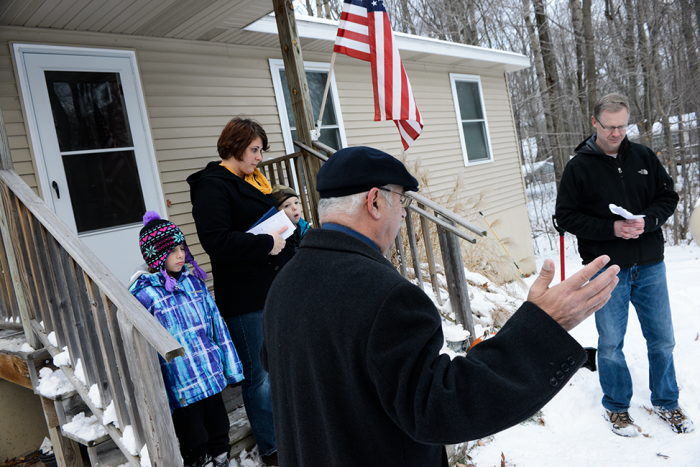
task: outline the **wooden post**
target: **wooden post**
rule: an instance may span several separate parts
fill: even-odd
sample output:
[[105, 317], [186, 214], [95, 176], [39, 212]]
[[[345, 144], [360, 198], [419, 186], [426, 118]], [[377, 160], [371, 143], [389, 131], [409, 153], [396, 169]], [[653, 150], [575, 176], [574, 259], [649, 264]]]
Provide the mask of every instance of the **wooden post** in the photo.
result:
[[[470, 333], [469, 342], [472, 342], [475, 336], [467, 283], [463, 264], [459, 239], [455, 234], [439, 226], [437, 227], [448, 288], [451, 305], [457, 321], [460, 324]], [[450, 224], [455, 225], [455, 221], [442, 217]]]
[[[424, 216], [420, 216], [422, 235], [423, 233], [423, 239], [425, 246], [429, 269], [429, 273], [433, 290], [435, 294], [439, 306], [443, 306], [443, 303], [436, 272], [435, 262], [430, 235], [430, 228], [427, 220]], [[419, 202], [418, 207], [425, 208]]]
[[0, 109], [0, 169], [5, 170], [13, 170], [14, 168], [12, 160], [7, 134], [2, 113], [2, 109]]
[[43, 348], [41, 342], [33, 332], [30, 323], [31, 316], [25, 291], [25, 287], [15, 252], [21, 250], [20, 246], [13, 240], [12, 232], [10, 224], [9, 206], [10, 200], [9, 191], [4, 184], [0, 184], [0, 228], [5, 250], [6, 257], [19, 310], [23, 329], [28, 344], [35, 349]]
[[83, 465], [79, 444], [73, 440], [63, 437], [53, 401], [40, 396], [49, 434], [58, 466], [61, 467], [82, 467]]
[[130, 372], [134, 384], [136, 403], [145, 433], [141, 433], [148, 448], [150, 460], [153, 467], [174, 467], [183, 465], [176, 434], [172, 420], [159, 362], [156, 352], [124, 314], [119, 310], [119, 323]]
[[[281, 48], [298, 140], [312, 148], [311, 131], [314, 127], [313, 118], [313, 111], [304, 66], [300, 41], [296, 26], [293, 2], [289, 0], [273, 0], [274, 10], [277, 24], [279, 41]], [[311, 200], [312, 220], [313, 226], [320, 226], [317, 209], [319, 197], [316, 188], [316, 175], [320, 167], [318, 160], [303, 151], [302, 161], [306, 177], [307, 195]]]
[[415, 232], [412, 219], [411, 210], [407, 208], [406, 213], [406, 218], [405, 220], [407, 228], [407, 232], [414, 270], [415, 275], [418, 281], [418, 285], [423, 291], [423, 282], [422, 273], [417, 245], [416, 243]]

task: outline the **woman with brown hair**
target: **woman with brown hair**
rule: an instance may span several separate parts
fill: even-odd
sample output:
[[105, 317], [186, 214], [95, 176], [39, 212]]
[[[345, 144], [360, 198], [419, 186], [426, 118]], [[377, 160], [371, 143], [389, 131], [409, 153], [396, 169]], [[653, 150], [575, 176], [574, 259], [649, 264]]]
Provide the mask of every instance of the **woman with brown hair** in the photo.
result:
[[280, 269], [293, 255], [279, 231], [268, 235], [257, 235], [246, 233], [270, 208], [277, 208], [270, 184], [257, 167], [262, 160], [262, 152], [269, 150], [267, 135], [261, 125], [251, 119], [236, 117], [227, 124], [218, 140], [217, 149], [222, 161], [211, 162], [202, 170], [187, 177], [193, 207], [192, 212], [201, 245], [210, 257], [214, 281], [215, 301], [226, 323], [243, 365], [244, 379], [242, 385], [244, 404], [263, 462], [269, 465], [276, 465], [276, 448], [268, 374], [260, 367], [259, 354], [262, 343], [262, 320], [263, 308], [270, 285]]

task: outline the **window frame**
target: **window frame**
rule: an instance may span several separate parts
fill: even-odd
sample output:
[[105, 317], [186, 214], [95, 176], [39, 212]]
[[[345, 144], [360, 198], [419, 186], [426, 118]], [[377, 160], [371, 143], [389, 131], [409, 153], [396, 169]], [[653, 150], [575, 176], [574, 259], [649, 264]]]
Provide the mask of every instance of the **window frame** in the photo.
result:
[[[284, 69], [284, 64], [282, 59], [269, 59], [271, 73], [277, 106], [286, 154], [294, 153], [296, 150], [292, 141], [291, 130], [291, 122], [288, 121], [287, 114], [287, 109], [284, 97], [284, 91], [279, 71]], [[331, 75], [331, 84], [326, 104], [332, 101], [335, 111], [340, 140], [342, 147], [333, 149], [338, 150], [348, 146], [345, 132], [343, 119], [337, 89], [335, 77], [335, 71]], [[329, 72], [330, 68], [330, 64], [321, 62], [310, 62], [304, 61], [304, 68], [306, 72], [311, 71]], [[314, 124], [319, 117], [314, 114], [313, 118]]]
[[[494, 161], [493, 147], [491, 142], [487, 115], [485, 105], [483, 94], [483, 89], [481, 83], [481, 77], [477, 75], [470, 75], [450, 73], [450, 81], [456, 117], [457, 119], [457, 124], [465, 167], [495, 162]], [[469, 82], [476, 83], [478, 87], [483, 120], [463, 120], [461, 116], [461, 112], [459, 104], [459, 98], [456, 87], [456, 82]], [[476, 161], [469, 161], [468, 154], [464, 133], [463, 126], [463, 122], [480, 122], [483, 121], [486, 139], [487, 150], [489, 154], [489, 158]]]

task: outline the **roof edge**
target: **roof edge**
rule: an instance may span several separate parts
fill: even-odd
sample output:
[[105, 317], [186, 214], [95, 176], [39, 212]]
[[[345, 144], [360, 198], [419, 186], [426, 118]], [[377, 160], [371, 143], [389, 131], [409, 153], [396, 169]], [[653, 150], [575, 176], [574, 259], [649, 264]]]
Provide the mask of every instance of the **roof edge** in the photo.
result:
[[[506, 71], [517, 71], [531, 66], [529, 57], [516, 53], [456, 43], [398, 32], [394, 32], [397, 47], [401, 50], [439, 55], [495, 63], [503, 65]], [[338, 25], [337, 21], [305, 16], [296, 16], [298, 35], [303, 38], [320, 40], [335, 41]], [[273, 34], [277, 34], [277, 27], [275, 18], [270, 14], [254, 22], [243, 29], [247, 31]]]

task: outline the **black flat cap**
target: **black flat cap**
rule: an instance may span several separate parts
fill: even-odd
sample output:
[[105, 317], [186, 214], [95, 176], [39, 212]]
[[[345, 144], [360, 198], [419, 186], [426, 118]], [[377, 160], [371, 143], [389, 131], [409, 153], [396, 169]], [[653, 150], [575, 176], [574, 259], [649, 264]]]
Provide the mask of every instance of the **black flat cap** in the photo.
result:
[[402, 162], [387, 153], [370, 147], [357, 146], [342, 149], [333, 154], [324, 164], [319, 171], [317, 177], [317, 190], [322, 198], [340, 197], [368, 191], [372, 188], [392, 184], [404, 187], [404, 191], [418, 191], [418, 181], [408, 171]]

